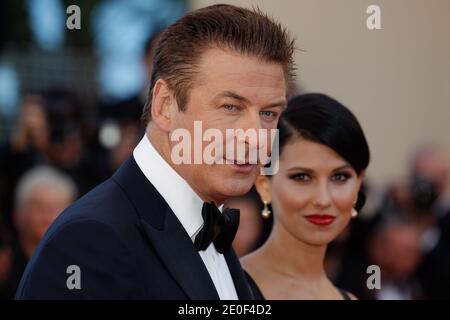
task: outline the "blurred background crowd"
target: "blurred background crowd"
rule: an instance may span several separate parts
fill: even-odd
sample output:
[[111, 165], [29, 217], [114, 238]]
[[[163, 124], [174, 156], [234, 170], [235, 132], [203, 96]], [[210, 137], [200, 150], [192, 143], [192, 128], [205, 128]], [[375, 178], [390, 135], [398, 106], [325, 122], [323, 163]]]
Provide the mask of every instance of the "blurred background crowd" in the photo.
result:
[[[66, 29], [67, 7], [73, 3], [63, 0], [7, 0], [0, 3], [0, 299], [12, 299], [27, 262], [48, 227], [64, 208], [111, 175], [131, 153], [144, 132], [140, 118], [152, 65], [152, 50], [160, 32], [188, 10], [213, 3], [209, 1], [161, 0], [80, 0], [75, 2], [81, 9], [81, 30]], [[340, 79], [339, 69], [330, 70], [330, 61], [324, 59], [320, 65], [299, 53], [297, 61], [299, 68], [298, 92], [321, 91], [344, 101], [355, 113], [368, 133], [376, 169], [369, 170], [364, 186], [368, 200], [360, 215], [328, 249], [325, 269], [337, 285], [353, 293], [361, 299], [423, 299], [450, 298], [450, 167], [448, 138], [439, 138], [444, 131], [450, 134], [450, 76], [449, 29], [437, 30], [436, 43], [446, 38], [442, 73], [437, 75], [440, 86], [432, 85], [444, 98], [435, 110], [431, 104], [421, 106], [445, 122], [427, 123], [437, 137], [423, 132], [424, 139], [415, 139], [418, 133], [413, 121], [428, 121], [421, 113], [401, 113], [404, 118], [395, 120], [398, 113], [385, 111], [398, 106], [390, 105], [373, 110], [370, 103], [361, 103], [350, 98], [357, 91], [356, 97], [364, 95], [366, 83], [360, 82], [361, 89], [352, 85], [356, 72], [345, 59], [348, 90], [342, 90], [342, 81], [334, 87], [325, 80], [323, 86], [308, 80], [308, 73], [312, 68], [317, 77], [329, 78], [326, 69]], [[241, 208], [241, 223], [233, 246], [241, 257], [262, 245], [270, 232], [272, 220], [261, 216], [263, 205], [254, 189], [246, 195], [229, 201], [228, 206]], [[264, 1], [225, 1], [240, 5], [257, 4], [293, 29], [301, 49], [319, 50], [307, 35], [318, 37], [329, 29], [296, 27], [291, 18]], [[413, 9], [429, 14], [442, 11], [448, 27], [450, 12], [448, 1], [435, 0], [429, 2], [425, 11], [414, 0]], [[381, 269], [381, 290], [370, 290], [367, 286], [367, 268], [375, 264]], [[411, 132], [402, 129], [400, 124], [387, 128], [372, 115], [383, 113], [378, 118], [393, 123], [407, 117], [412, 125]], [[384, 90], [381, 84], [376, 93], [389, 100], [404, 93]], [[319, 7], [325, 11], [330, 1], [303, 1], [306, 8]], [[391, 161], [396, 154], [390, 151], [397, 147], [403, 152], [400, 161]], [[361, 101], [371, 100], [375, 104], [382, 102], [371, 93]], [[353, 12], [356, 1], [346, 0], [347, 10]], [[424, 100], [437, 94], [423, 89]], [[380, 62], [375, 68], [388, 70], [391, 66]], [[328, 42], [322, 45], [327, 51], [336, 44]], [[293, 0], [282, 4], [288, 12]], [[424, 81], [435, 78], [431, 71]], [[396, 137], [384, 136], [389, 129]], [[407, 92], [417, 100], [417, 92]], [[391, 50], [395, 51], [395, 43], [389, 43]], [[364, 55], [363, 51], [355, 50], [356, 54]], [[417, 61], [410, 60], [412, 68]]]

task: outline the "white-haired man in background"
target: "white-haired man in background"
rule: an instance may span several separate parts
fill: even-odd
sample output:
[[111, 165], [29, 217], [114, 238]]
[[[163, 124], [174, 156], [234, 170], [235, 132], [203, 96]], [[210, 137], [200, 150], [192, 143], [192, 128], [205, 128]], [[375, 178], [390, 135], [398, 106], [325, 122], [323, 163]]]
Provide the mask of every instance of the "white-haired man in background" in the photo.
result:
[[77, 191], [76, 186], [69, 176], [49, 166], [39, 166], [30, 170], [21, 177], [18, 184], [15, 192], [14, 221], [17, 233], [13, 240], [9, 251], [10, 261], [5, 283], [0, 285], [0, 289], [5, 297], [13, 299], [19, 282], [26, 265], [48, 228], [58, 215], [76, 199], [77, 195]]

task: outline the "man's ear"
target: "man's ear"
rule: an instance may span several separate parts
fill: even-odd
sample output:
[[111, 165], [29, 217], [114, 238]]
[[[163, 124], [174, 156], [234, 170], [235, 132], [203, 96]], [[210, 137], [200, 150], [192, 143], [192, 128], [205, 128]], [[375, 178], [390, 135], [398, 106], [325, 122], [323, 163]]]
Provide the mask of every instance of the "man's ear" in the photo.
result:
[[170, 132], [171, 128], [171, 109], [174, 107], [175, 101], [172, 90], [168, 86], [167, 82], [162, 79], [158, 79], [153, 89], [152, 95], [151, 116], [152, 122], [156, 124], [160, 129], [166, 132]]
[[263, 175], [259, 175], [256, 179], [255, 183], [255, 187], [262, 200], [262, 201], [266, 201], [267, 203], [271, 203], [272, 199], [271, 200], [270, 187], [270, 181], [268, 177]]

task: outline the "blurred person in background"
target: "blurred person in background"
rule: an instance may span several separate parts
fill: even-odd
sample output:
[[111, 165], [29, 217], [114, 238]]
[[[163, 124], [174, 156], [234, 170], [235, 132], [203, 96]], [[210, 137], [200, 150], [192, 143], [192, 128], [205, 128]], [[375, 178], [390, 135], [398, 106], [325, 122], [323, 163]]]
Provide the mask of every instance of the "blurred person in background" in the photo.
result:
[[100, 181], [97, 166], [92, 162], [90, 150], [87, 146], [91, 139], [86, 134], [86, 127], [85, 110], [80, 100], [75, 94], [62, 90], [51, 90], [43, 94], [44, 104], [50, 130], [49, 145], [46, 155], [48, 164], [54, 166], [67, 174], [73, 179], [77, 186], [80, 195], [84, 194]]
[[[429, 206], [434, 211], [437, 217], [441, 217], [447, 214], [450, 210], [449, 187], [449, 161], [442, 150], [438, 146], [430, 144], [420, 147], [414, 154], [412, 158], [411, 169], [411, 175], [414, 183], [419, 190], [413, 190], [413, 195], [416, 195], [415, 201], [416, 207], [424, 207], [426, 210]], [[428, 191], [425, 185], [424, 187], [419, 184], [423, 182], [431, 184], [430, 189], [430, 194], [429, 198], [419, 192]], [[414, 192], [418, 193], [420, 194], [414, 194]]]
[[[343, 259], [343, 264], [338, 276], [338, 283], [342, 286], [351, 290], [364, 299], [382, 299], [390, 297], [400, 299], [435, 299], [450, 298], [450, 222], [448, 194], [448, 167], [447, 160], [442, 151], [436, 145], [426, 145], [418, 148], [412, 155], [410, 163], [409, 174], [406, 178], [396, 178], [388, 188], [382, 203], [375, 216], [367, 223], [366, 237], [360, 240], [366, 250], [357, 259]], [[367, 290], [364, 278], [355, 278], [355, 274], [362, 274], [374, 259], [387, 266], [381, 268], [382, 278], [391, 289], [379, 293]], [[398, 266], [411, 261], [409, 270], [402, 275], [395, 271]], [[420, 257], [398, 261], [402, 254], [401, 250], [407, 255]], [[412, 253], [415, 245], [419, 247], [419, 252]], [[398, 248], [396, 256], [392, 251], [394, 247]], [[391, 230], [398, 230], [398, 235], [394, 234]], [[392, 220], [397, 223], [388, 222]]]
[[379, 267], [381, 272], [381, 288], [373, 290], [367, 288], [366, 282], [361, 279], [361, 290], [365, 292], [365, 298], [369, 299], [384, 300], [404, 300], [421, 299], [423, 295], [420, 283], [416, 273], [422, 259], [422, 252], [420, 242], [420, 233], [417, 225], [406, 220], [402, 220], [394, 218], [388, 218], [375, 229], [369, 241], [367, 249], [368, 255], [368, 261], [367, 265], [375, 265]]
[[426, 145], [420, 147], [413, 153], [409, 167], [409, 175], [404, 179], [398, 179], [392, 182], [384, 198], [379, 211], [381, 215], [388, 216], [395, 215], [414, 219], [423, 232], [434, 226], [440, 219], [445, 217], [450, 210], [449, 187], [449, 173], [447, 160], [443, 152], [436, 145]]
[[1, 290], [8, 299], [13, 299], [22, 274], [25, 269], [27, 263], [50, 225], [58, 215], [76, 199], [77, 195], [77, 191], [76, 186], [70, 177], [54, 168], [47, 166], [37, 166], [24, 174], [19, 181], [15, 194], [14, 221], [16, 227], [17, 233], [10, 246], [11, 254], [11, 263], [6, 274], [6, 280]]
[[360, 191], [362, 180], [370, 159], [369, 148], [363, 132], [355, 116], [344, 106], [335, 100], [323, 94], [305, 94], [291, 99], [286, 110], [282, 114], [278, 125], [279, 133], [279, 172], [272, 176], [259, 176], [256, 181], [256, 188], [264, 204], [263, 215], [274, 214], [274, 226], [267, 242], [259, 249], [241, 259], [255, 296], [260, 299], [320, 299], [347, 300], [356, 298], [334, 285], [325, 272], [324, 263], [327, 246], [347, 227], [351, 218], [355, 218], [365, 202], [365, 197]]
[[11, 148], [16, 152], [24, 152], [28, 150], [34, 150], [44, 155], [49, 145], [50, 130], [45, 109], [43, 107], [43, 99], [38, 95], [28, 95], [24, 97], [23, 102], [17, 122], [17, 123], [10, 137]]
[[[438, 221], [437, 225], [426, 234], [426, 238], [422, 240], [422, 252], [425, 254], [423, 260], [419, 268], [418, 275], [422, 285], [424, 298], [429, 299], [450, 299], [450, 219], [450, 215], [448, 214]], [[425, 244], [431, 244], [435, 244], [431, 247]], [[424, 240], [428, 240], [424, 244]]]
[[255, 188], [253, 187], [245, 196], [233, 198], [228, 200], [225, 205], [227, 207], [235, 208], [240, 210], [240, 220], [238, 229], [233, 243], [233, 247], [238, 257], [241, 257], [252, 252], [260, 247], [267, 239], [271, 231], [273, 220], [273, 216], [264, 217], [260, 214], [263, 207], [262, 202]]
[[420, 241], [423, 258], [417, 272], [423, 291], [423, 298], [428, 299], [450, 298], [450, 207], [450, 203], [448, 195], [449, 176], [448, 161], [442, 150], [437, 145], [429, 144], [418, 147], [413, 153], [411, 158], [408, 178], [397, 182], [391, 187], [380, 210], [381, 218], [397, 216], [411, 220], [418, 229], [420, 236]]
[[411, 163], [411, 182], [410, 195], [412, 207], [411, 214], [421, 232], [421, 246], [424, 257], [418, 272], [425, 298], [430, 299], [450, 299], [450, 203], [448, 191], [449, 187], [449, 165], [448, 160], [441, 149], [435, 145], [426, 145], [419, 148], [413, 155]]
[[6, 283], [8, 282], [9, 278], [9, 271], [11, 268], [12, 255], [11, 248], [11, 243], [10, 234], [8, 229], [0, 220], [0, 300], [10, 299], [10, 291], [7, 287]]
[[98, 163], [92, 160], [86, 146], [89, 141], [85, 135], [83, 107], [75, 95], [63, 90], [51, 90], [40, 94], [25, 96], [16, 125], [10, 136], [0, 147], [0, 169], [1, 189], [0, 208], [4, 213], [6, 222], [14, 232], [14, 225], [12, 221], [13, 193], [19, 178], [27, 171], [36, 166], [48, 164], [55, 167], [68, 174], [74, 180], [81, 195], [101, 180], [99, 168], [104, 167], [105, 159]]
[[14, 230], [12, 218], [14, 191], [19, 178], [27, 171], [38, 164], [42, 164], [47, 162], [47, 158], [46, 154], [50, 144], [50, 128], [42, 97], [38, 95], [25, 95], [21, 106], [19, 115], [14, 128], [9, 138], [0, 145], [0, 179], [2, 182], [0, 185], [0, 211], [4, 216], [2, 217], [9, 229]]
[[408, 179], [404, 178], [396, 178], [389, 183], [384, 194], [377, 212], [384, 215], [394, 214], [398, 215], [407, 213], [411, 207], [410, 186]]

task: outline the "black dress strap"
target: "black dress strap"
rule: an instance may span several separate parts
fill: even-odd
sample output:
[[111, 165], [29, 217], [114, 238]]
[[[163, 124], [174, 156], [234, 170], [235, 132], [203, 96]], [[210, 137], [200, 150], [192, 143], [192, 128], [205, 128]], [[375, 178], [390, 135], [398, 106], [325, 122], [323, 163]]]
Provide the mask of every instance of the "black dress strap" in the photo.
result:
[[346, 290], [339, 288], [338, 289], [340, 292], [344, 300], [352, 300], [352, 299]]
[[[255, 300], [266, 300], [261, 291], [254, 280], [249, 274], [248, 272], [244, 270], [244, 273], [247, 279], [248, 284], [251, 292]], [[343, 300], [352, 300], [351, 296], [349, 294], [346, 290], [339, 288], [337, 288], [341, 294], [343, 298]]]
[[248, 284], [251, 292], [253, 296], [254, 300], [265, 300], [265, 298], [254, 280], [247, 272], [247, 271], [244, 270], [244, 273], [247, 279]]

